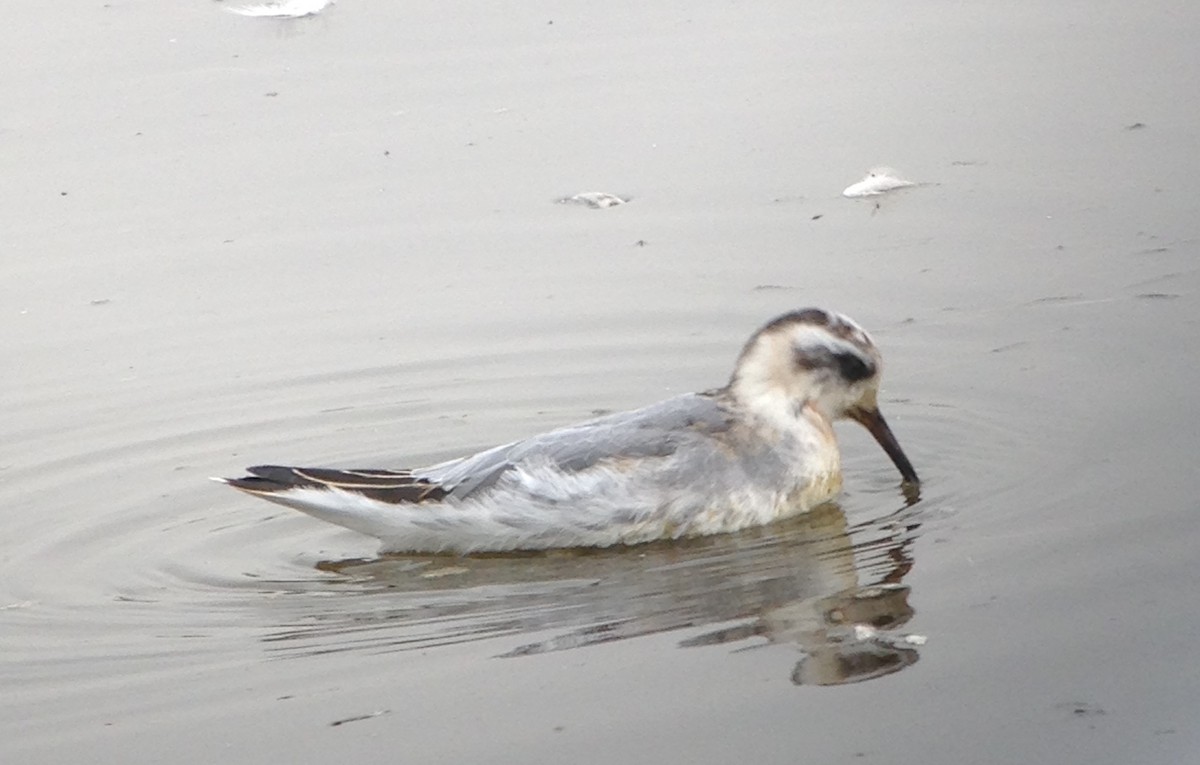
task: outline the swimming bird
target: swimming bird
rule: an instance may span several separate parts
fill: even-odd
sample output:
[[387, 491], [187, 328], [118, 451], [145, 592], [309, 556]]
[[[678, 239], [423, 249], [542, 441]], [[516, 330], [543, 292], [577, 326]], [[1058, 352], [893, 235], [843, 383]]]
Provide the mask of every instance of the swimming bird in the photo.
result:
[[728, 383], [719, 389], [678, 396], [638, 410], [612, 414], [430, 466], [402, 470], [309, 468], [274, 466], [250, 467], [248, 477], [215, 479], [243, 491], [380, 539], [385, 552], [459, 552], [606, 546], [730, 532], [801, 513], [834, 497], [841, 490], [840, 454], [832, 422], [847, 417], [865, 426], [893, 461], [905, 483], [916, 488], [919, 478], [880, 412], [876, 401], [883, 360], [868, 334], [848, 316], [811, 307], [777, 317], [758, 330], [743, 347]]

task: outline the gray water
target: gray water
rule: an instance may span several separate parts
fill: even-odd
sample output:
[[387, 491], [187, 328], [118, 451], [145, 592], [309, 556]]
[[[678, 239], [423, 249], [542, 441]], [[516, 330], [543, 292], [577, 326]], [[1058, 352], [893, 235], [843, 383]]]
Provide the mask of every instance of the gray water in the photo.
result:
[[[232, 16], [216, 4], [14, 4], [1, 34], [0, 349], [7, 364], [0, 391], [0, 760], [16, 762], [451, 762], [586, 762], [1185, 763], [1199, 756], [1200, 670], [1190, 656], [1200, 607], [1197, 521], [1199, 209], [1196, 193], [1199, 9], [1188, 3], [937, 4], [662, 4], [387, 5], [345, 0], [316, 17], [285, 22]], [[883, 409], [925, 482], [915, 505], [900, 492], [893, 466], [857, 425], [840, 425], [847, 487], [838, 503], [768, 529], [681, 543], [542, 555], [378, 558], [376, 542], [205, 481], [259, 463], [397, 466], [426, 462], [725, 381], [742, 341], [772, 315], [812, 304], [846, 312], [870, 329], [886, 357]], [[874, 200], [844, 200], [839, 191], [883, 163], [921, 185]], [[632, 201], [603, 211], [554, 203], [580, 191], [605, 191]]]

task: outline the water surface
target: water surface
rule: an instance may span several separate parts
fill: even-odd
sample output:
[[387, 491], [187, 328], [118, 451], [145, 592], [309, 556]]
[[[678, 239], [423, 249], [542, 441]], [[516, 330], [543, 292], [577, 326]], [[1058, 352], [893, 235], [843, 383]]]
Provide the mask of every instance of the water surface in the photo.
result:
[[[1200, 239], [1194, 173], [1199, 11], [1175, 3], [987, 6], [799, 4], [793, 7], [586, 5], [372, 7], [346, 0], [314, 18], [280, 22], [223, 14], [218, 4], [19, 6], [10, 11], [0, 148], [6, 232], [0, 247], [0, 343], [11, 372], [0, 377], [0, 751], [6, 761], [249, 762], [325, 759], [562, 762], [1187, 762], [1199, 751], [1200, 671], [1190, 659], [1197, 609], [1197, 336]], [[883, 410], [924, 480], [919, 503], [902, 495], [891, 463], [856, 425], [840, 425], [847, 487], [836, 506], [746, 534], [618, 550], [462, 558], [376, 555], [375, 542], [205, 481], [259, 463], [399, 466], [441, 459], [592, 416], [723, 383], [744, 338], [770, 316], [810, 304], [847, 312], [871, 330], [886, 359]], [[867, 201], [842, 199], [841, 190], [881, 163], [921, 185]], [[554, 202], [591, 190], [631, 200], [603, 210]]]

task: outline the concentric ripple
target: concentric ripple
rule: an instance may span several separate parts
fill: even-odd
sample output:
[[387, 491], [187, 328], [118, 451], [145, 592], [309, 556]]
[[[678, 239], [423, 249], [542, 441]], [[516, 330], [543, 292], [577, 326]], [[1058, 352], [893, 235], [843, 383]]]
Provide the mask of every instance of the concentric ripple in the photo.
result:
[[[503, 342], [413, 362], [288, 377], [259, 374], [229, 381], [179, 380], [125, 383], [101, 394], [102, 404], [44, 389], [22, 435], [25, 450], [0, 471], [0, 501], [24, 511], [10, 527], [15, 539], [0, 564], [0, 651], [25, 668], [16, 687], [23, 704], [46, 704], [45, 736], [71, 721], [98, 724], [104, 715], [220, 703], [215, 687], [180, 694], [177, 680], [248, 659], [300, 661], [316, 655], [424, 650], [479, 641], [489, 656], [514, 658], [670, 633], [678, 647], [791, 645], [778, 670], [795, 683], [825, 685], [865, 680], [902, 669], [917, 660], [919, 637], [903, 632], [915, 613], [906, 577], [919, 562], [918, 537], [975, 497], [1001, 495], [1013, 479], [986, 469], [998, 456], [1019, 446], [1023, 435], [1005, 429], [1003, 413], [955, 403], [955, 395], [924, 391], [924, 399], [884, 400], [885, 411], [925, 481], [919, 500], [900, 491], [894, 469], [875, 444], [852, 424], [842, 426], [847, 491], [841, 502], [777, 525], [740, 534], [624, 549], [499, 556], [410, 556], [375, 558], [375, 541], [248, 498], [205, 480], [259, 462], [388, 465], [421, 463], [586, 418], [598, 410], [626, 408], [680, 392], [651, 385], [669, 368], [695, 378], [692, 390], [722, 381], [737, 343], [732, 337], [694, 336], [678, 347], [638, 335], [636, 316], [597, 345], [584, 325], [564, 327], [537, 353]], [[121, 708], [59, 701], [111, 693]], [[988, 454], [953, 446], [988, 443]], [[619, 349], [621, 371], [610, 368]]]

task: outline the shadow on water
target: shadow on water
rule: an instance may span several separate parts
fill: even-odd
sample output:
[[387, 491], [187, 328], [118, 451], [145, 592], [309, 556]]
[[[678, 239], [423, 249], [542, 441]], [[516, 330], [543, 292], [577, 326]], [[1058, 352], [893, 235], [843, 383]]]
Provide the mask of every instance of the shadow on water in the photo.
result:
[[832, 685], [863, 681], [896, 672], [916, 662], [922, 637], [899, 632], [914, 615], [903, 580], [913, 565], [912, 549], [920, 524], [911, 496], [903, 509], [851, 526], [840, 506], [830, 504], [773, 526], [736, 534], [610, 550], [575, 550], [525, 554], [450, 556], [400, 556], [320, 562], [316, 568], [334, 575], [332, 597], [312, 601], [264, 638], [279, 655], [306, 655], [346, 651], [404, 651], [488, 639], [518, 638], [499, 657], [522, 657], [671, 632], [686, 632], [677, 643], [683, 648], [729, 644], [744, 649], [791, 644], [804, 654], [790, 674], [795, 684]]

